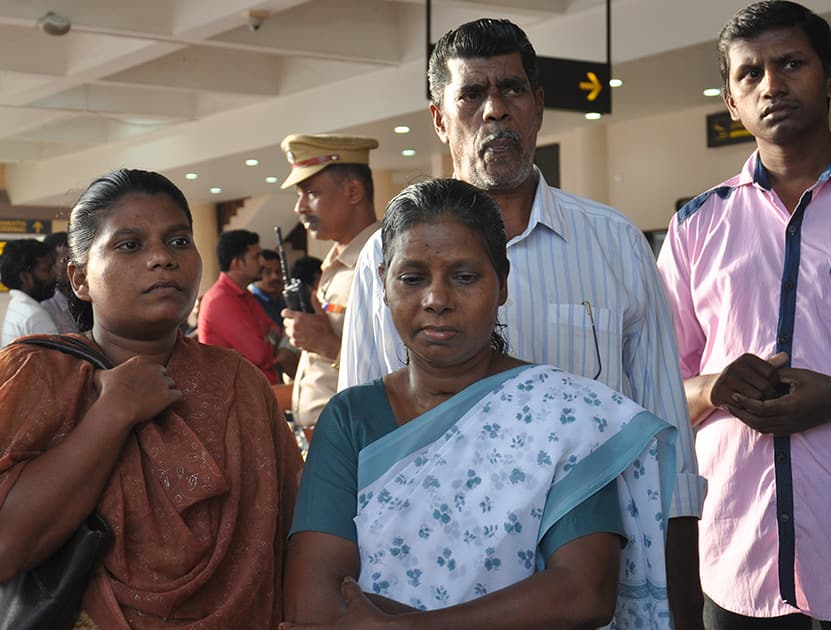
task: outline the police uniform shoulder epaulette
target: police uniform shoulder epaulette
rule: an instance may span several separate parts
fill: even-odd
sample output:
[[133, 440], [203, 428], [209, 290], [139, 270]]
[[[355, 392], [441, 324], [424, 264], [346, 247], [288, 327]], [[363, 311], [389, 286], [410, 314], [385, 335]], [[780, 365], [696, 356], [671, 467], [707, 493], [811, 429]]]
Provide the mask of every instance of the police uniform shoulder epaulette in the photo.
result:
[[731, 186], [718, 186], [702, 193], [689, 201], [676, 213], [677, 223], [681, 224], [691, 216], [709, 199], [712, 194], [716, 194], [722, 199], [727, 199], [735, 188]]

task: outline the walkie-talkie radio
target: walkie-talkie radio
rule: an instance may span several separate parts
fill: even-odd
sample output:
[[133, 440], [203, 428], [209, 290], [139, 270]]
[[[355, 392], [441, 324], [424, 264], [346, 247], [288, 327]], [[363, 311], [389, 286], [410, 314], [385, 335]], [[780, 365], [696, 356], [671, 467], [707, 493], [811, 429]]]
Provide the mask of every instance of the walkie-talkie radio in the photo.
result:
[[281, 230], [279, 226], [274, 227], [277, 237], [279, 259], [284, 281], [284, 285], [283, 296], [287, 307], [292, 310], [313, 313], [314, 311], [308, 286], [301, 280], [297, 278], [291, 278], [287, 266]]

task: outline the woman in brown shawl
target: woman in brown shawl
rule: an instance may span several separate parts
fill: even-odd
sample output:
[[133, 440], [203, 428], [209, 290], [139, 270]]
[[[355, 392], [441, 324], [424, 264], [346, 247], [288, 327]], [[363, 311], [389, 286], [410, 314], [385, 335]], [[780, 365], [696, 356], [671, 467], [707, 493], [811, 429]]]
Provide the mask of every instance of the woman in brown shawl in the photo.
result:
[[109, 359], [114, 368], [100, 371], [83, 360], [53, 350], [25, 345], [10, 346], [0, 354], [0, 582], [42, 562], [62, 544], [94, 509], [110, 523], [115, 539], [90, 581], [83, 602], [83, 625], [108, 630], [166, 628], [276, 628], [281, 616], [281, 579], [284, 543], [290, 523], [301, 461], [294, 441], [264, 375], [234, 351], [201, 345], [178, 330], [192, 308], [201, 275], [201, 260], [193, 242], [191, 214], [183, 194], [163, 175], [120, 169], [93, 182], [72, 210], [69, 225], [69, 279], [81, 306], [78, 315], [84, 333], [76, 337]]

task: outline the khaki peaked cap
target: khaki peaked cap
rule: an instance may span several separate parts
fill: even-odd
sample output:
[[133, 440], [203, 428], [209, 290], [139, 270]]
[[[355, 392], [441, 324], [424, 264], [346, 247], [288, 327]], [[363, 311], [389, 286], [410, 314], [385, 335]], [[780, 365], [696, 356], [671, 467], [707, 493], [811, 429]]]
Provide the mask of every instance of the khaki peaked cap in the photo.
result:
[[284, 138], [280, 145], [291, 166], [291, 172], [280, 187], [286, 189], [308, 178], [333, 164], [369, 164], [369, 151], [379, 146], [377, 140], [366, 137], [331, 134], [292, 134]]

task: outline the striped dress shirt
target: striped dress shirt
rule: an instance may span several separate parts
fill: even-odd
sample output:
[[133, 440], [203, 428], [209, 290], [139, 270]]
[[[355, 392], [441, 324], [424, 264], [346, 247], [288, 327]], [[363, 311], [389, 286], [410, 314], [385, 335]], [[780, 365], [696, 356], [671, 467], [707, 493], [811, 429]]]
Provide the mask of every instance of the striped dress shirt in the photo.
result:
[[[509, 241], [508, 300], [499, 313], [511, 355], [533, 363], [550, 364], [574, 373], [596, 378], [629, 397], [678, 428], [676, 444], [677, 481], [670, 516], [700, 516], [706, 486], [697, 469], [672, 323], [653, 255], [641, 231], [619, 212], [603, 205], [548, 186], [538, 171], [538, 184], [527, 229]], [[372, 236], [360, 255], [345, 321], [340, 360], [339, 389], [371, 380], [402, 367], [406, 354], [383, 299], [383, 288], [377, 269], [382, 259], [380, 231]]]

